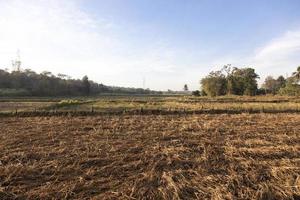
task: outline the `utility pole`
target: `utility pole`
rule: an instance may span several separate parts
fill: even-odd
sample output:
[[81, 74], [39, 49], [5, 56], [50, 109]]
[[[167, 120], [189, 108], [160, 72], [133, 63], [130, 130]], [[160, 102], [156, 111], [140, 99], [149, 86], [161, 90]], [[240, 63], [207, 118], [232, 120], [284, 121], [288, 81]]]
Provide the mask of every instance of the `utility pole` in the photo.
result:
[[20, 72], [21, 70], [21, 60], [20, 55], [20, 51], [18, 48], [16, 58], [15, 60], [12, 60], [12, 69], [13, 71], [17, 71]]

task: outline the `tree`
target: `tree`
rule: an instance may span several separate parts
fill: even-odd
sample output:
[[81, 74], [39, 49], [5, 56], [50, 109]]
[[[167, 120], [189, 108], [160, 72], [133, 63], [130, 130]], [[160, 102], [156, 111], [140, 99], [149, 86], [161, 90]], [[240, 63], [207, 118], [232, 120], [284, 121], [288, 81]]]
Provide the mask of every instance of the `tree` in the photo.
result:
[[57, 76], [62, 79], [65, 79], [69, 76], [61, 73], [58, 73]]
[[300, 96], [300, 85], [293, 83], [295, 82], [291, 79], [290, 78], [287, 82], [287, 83], [285, 87], [280, 89], [279, 92], [279, 94], [283, 95], [292, 96]]
[[226, 93], [226, 78], [224, 74], [223, 75], [221, 71], [215, 71], [217, 72], [212, 72], [207, 76], [201, 80], [202, 89], [206, 95], [214, 97], [215, 96], [225, 95]]
[[216, 96], [228, 94], [239, 95], [256, 95], [257, 89], [257, 79], [260, 77], [255, 72], [254, 68], [243, 68], [231, 67], [231, 65], [226, 65], [219, 71], [211, 72], [209, 75], [201, 80], [202, 90], [203, 88], [204, 92], [210, 96]]
[[287, 78], [285, 85], [285, 87], [282, 87], [279, 92], [282, 95], [296, 96], [300, 96], [300, 85], [298, 84], [300, 80], [300, 65], [294, 73], [293, 73], [291, 77]]
[[99, 84], [89, 80], [87, 76], [80, 80], [71, 79], [68, 75], [60, 74], [56, 76], [51, 73], [46, 71], [39, 74], [29, 69], [27, 69], [20, 71], [15, 71], [11, 72], [0, 69], [0, 96], [73, 96], [90, 95], [94, 95], [98, 94], [102, 92], [117, 93], [136, 94], [155, 94], [159, 93], [148, 89], [134, 88], [112, 87]]
[[90, 93], [90, 88], [91, 86], [89, 80], [87, 76], [84, 76], [82, 79], [83, 93], [88, 96]]
[[245, 90], [244, 85], [243, 77], [240, 69], [236, 68], [231, 69], [233, 70], [228, 71], [226, 79], [227, 79], [227, 94], [232, 95], [243, 95]]
[[41, 74], [41, 75], [49, 77], [53, 77], [54, 76], [51, 72], [47, 71], [43, 71]]
[[264, 88], [266, 93], [268, 94], [272, 94], [274, 95], [278, 93], [281, 88], [285, 87], [286, 83], [286, 81], [284, 77], [282, 76], [280, 76], [276, 79], [275, 79], [271, 76], [267, 76], [265, 80], [263, 86], [262, 84], [262, 88]]
[[183, 90], [186, 92], [189, 90], [188, 87], [187, 83], [186, 85], [185, 83]]
[[10, 76], [9, 72], [0, 69], [0, 88], [9, 88], [11, 87]]
[[258, 74], [255, 73], [255, 69], [251, 68], [243, 68], [241, 69], [237, 69], [235, 73], [236, 76], [238, 77], [241, 84], [240, 87], [241, 87], [243, 91], [243, 95], [249, 95], [251, 96], [256, 95], [257, 87], [257, 79], [259, 78]]
[[257, 79], [260, 77], [254, 72], [256, 71], [252, 68], [241, 68], [233, 67], [232, 69], [231, 65], [225, 65], [222, 70], [226, 72], [227, 88], [227, 94], [232, 95], [230, 94], [237, 95], [255, 95], [257, 91]]
[[279, 89], [285, 87], [286, 85], [286, 80], [282, 75], [278, 77], [277, 80]]
[[293, 77], [296, 83], [298, 83], [300, 80], [300, 67], [299, 65], [296, 72], [293, 72], [292, 78]]
[[270, 76], [266, 77], [266, 78], [263, 85], [262, 86], [265, 90], [267, 94], [271, 94], [275, 95], [279, 89], [278, 87], [278, 83], [276, 79], [275, 79], [271, 76]]
[[195, 96], [200, 96], [201, 95], [199, 90], [194, 90], [196, 91], [192, 91], [192, 95]]

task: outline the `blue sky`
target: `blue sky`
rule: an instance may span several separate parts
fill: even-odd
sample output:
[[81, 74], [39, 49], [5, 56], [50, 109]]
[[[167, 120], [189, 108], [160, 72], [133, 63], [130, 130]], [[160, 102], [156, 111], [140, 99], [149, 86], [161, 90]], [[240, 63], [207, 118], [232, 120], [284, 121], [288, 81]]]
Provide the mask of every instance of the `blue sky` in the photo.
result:
[[23, 68], [31, 68], [39, 72], [46, 70], [56, 73], [63, 73], [68, 74], [75, 78], [79, 78], [86, 74], [93, 80], [109, 85], [115, 85], [133, 87], [143, 87], [143, 79], [146, 79], [146, 87], [158, 90], [164, 90], [169, 89], [180, 90], [186, 82], [192, 90], [199, 88], [199, 80], [209, 72], [228, 64], [240, 67], [253, 66], [261, 76], [260, 82], [268, 75], [290, 74], [300, 63], [300, 0], [195, 0], [54, 0], [0, 0], [0, 68], [10, 67], [10, 62], [15, 56], [17, 49], [20, 49]]

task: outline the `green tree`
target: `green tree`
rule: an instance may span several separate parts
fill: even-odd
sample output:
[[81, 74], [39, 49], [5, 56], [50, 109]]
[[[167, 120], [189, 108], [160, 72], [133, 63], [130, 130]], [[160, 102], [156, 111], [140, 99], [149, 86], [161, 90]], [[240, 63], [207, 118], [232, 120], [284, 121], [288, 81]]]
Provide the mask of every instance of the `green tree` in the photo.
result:
[[262, 86], [262, 87], [268, 95], [269, 94], [274, 94], [272, 95], [278, 94], [279, 90], [284, 87], [286, 86], [286, 79], [282, 76], [280, 76], [276, 79], [275, 79], [271, 76], [267, 76], [265, 80], [263, 85]]
[[256, 95], [257, 89], [257, 79], [260, 77], [255, 72], [254, 68], [241, 68], [231, 67], [231, 65], [225, 65], [220, 71], [212, 72], [206, 77], [201, 80], [202, 89], [210, 96], [216, 96], [228, 94], [239, 95]]
[[295, 73], [294, 71], [292, 76], [293, 77], [296, 83], [298, 83], [300, 80], [300, 67], [299, 65], [297, 69]]
[[227, 77], [226, 75], [227, 83], [227, 94], [242, 95], [255, 95], [257, 90], [257, 79], [260, 77], [254, 72], [256, 71], [252, 68], [238, 68], [234, 67], [234, 68], [228, 70], [228, 67], [227, 70]]
[[237, 71], [239, 76], [240, 76], [242, 84], [243, 84], [242, 87], [244, 91], [243, 92], [244, 95], [249, 95], [251, 96], [256, 95], [257, 87], [257, 80], [255, 80], [259, 78], [258, 74], [256, 74], [254, 69], [252, 68], [242, 68]]
[[88, 96], [90, 93], [90, 89], [91, 85], [87, 76], [84, 76], [82, 79], [83, 93]]
[[107, 86], [90, 81], [87, 76], [81, 80], [77, 80], [73, 79], [67, 75], [61, 74], [56, 76], [51, 73], [46, 71], [39, 74], [29, 69], [18, 71], [9, 72], [9, 71], [0, 69], [0, 96], [73, 96], [90, 95], [94, 95], [98, 94], [102, 92], [114, 93], [139, 94], [158, 94], [159, 92], [152, 91], [147, 89], [135, 88], [113, 87]]
[[300, 96], [300, 86], [297, 84], [295, 84], [293, 79], [288, 79], [288, 80], [285, 87], [284, 87], [279, 90], [279, 94], [283, 95], [292, 96]]
[[11, 88], [11, 85], [10, 76], [9, 72], [0, 69], [0, 88]]
[[300, 96], [300, 85], [298, 84], [300, 80], [300, 66], [299, 66], [296, 71], [297, 72], [293, 72], [292, 76], [287, 79], [286, 82], [285, 87], [282, 87], [279, 91], [279, 92], [281, 95], [296, 96]]
[[232, 95], [243, 95], [244, 93], [245, 88], [244, 83], [243, 77], [241, 69], [235, 68], [228, 72], [226, 79], [227, 79], [227, 94]]
[[286, 80], [282, 75], [278, 77], [277, 80], [278, 85], [279, 89], [285, 87], [286, 83]]
[[192, 95], [195, 96], [201, 96], [200, 91], [198, 90], [196, 90], [192, 92]]
[[184, 88], [182, 89], [186, 92], [189, 91], [188, 86], [187, 84], [184, 84]]
[[275, 95], [279, 89], [278, 86], [279, 88], [278, 84], [279, 85], [276, 79], [275, 79], [271, 76], [270, 76], [266, 77], [266, 78], [263, 85], [262, 86], [265, 90], [267, 94], [271, 94]]
[[227, 94], [232, 95], [230, 94], [239, 95], [256, 95], [257, 89], [257, 80], [259, 77], [257, 73], [256, 75], [255, 69], [251, 68], [240, 68], [234, 67], [232, 68], [229, 64], [229, 68], [227, 64], [227, 67], [223, 68], [226, 72], [227, 76], [226, 75], [227, 83]]
[[214, 97], [217, 96], [225, 95], [226, 93], [226, 85], [227, 83], [225, 75], [220, 71], [215, 71], [217, 72], [212, 72], [207, 76], [201, 80], [202, 89], [206, 95]]

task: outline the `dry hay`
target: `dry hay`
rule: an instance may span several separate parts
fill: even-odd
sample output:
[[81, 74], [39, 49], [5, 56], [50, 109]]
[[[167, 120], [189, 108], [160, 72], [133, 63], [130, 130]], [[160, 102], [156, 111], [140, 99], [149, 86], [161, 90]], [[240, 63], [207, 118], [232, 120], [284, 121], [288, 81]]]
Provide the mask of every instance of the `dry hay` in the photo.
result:
[[300, 114], [252, 114], [230, 115], [222, 115], [191, 115], [187, 116], [171, 115], [135, 115], [80, 117], [35, 117], [21, 118], [13, 117], [0, 119], [0, 199], [155, 199], [288, 199], [300, 199]]

